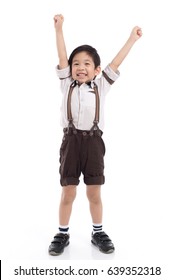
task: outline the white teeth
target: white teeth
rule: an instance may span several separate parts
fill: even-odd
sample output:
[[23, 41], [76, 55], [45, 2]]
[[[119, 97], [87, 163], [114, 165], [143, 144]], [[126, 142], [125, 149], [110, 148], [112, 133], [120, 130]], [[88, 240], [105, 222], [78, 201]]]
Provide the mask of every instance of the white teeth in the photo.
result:
[[85, 75], [81, 74], [76, 75], [79, 77], [85, 77]]

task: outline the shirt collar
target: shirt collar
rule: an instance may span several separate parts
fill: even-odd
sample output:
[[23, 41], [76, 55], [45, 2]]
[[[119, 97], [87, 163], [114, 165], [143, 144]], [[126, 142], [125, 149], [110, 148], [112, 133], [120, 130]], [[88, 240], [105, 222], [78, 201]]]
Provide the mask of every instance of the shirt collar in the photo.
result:
[[[94, 80], [84, 83], [89, 86], [89, 87], [93, 89], [94, 87]], [[74, 86], [78, 85], [79, 87], [79, 82], [76, 80], [74, 80]]]

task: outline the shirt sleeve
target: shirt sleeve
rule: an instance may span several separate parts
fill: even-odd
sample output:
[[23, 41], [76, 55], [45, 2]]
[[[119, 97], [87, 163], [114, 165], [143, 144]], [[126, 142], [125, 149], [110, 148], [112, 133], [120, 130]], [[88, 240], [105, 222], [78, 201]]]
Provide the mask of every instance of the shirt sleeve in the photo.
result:
[[60, 80], [66, 79], [70, 77], [71, 76], [70, 71], [70, 66], [67, 67], [62, 69], [59, 69], [59, 66], [56, 66], [56, 73]]
[[100, 78], [96, 79], [95, 82], [97, 84], [100, 97], [103, 98], [104, 98], [107, 93], [108, 93], [110, 89], [112, 84], [117, 80], [120, 75], [120, 73], [118, 70], [117, 72], [113, 71], [111, 67], [108, 65], [102, 72], [102, 76], [101, 74]]
[[71, 85], [72, 79], [70, 71], [70, 66], [67, 67], [63, 69], [59, 69], [58, 65], [56, 68], [56, 73], [58, 77], [60, 80], [60, 88], [62, 93], [65, 94], [68, 90], [70, 83]]
[[120, 75], [120, 72], [117, 70], [116, 72], [112, 70], [112, 68], [108, 65], [102, 72], [103, 75], [106, 80], [111, 84], [113, 84], [117, 79]]

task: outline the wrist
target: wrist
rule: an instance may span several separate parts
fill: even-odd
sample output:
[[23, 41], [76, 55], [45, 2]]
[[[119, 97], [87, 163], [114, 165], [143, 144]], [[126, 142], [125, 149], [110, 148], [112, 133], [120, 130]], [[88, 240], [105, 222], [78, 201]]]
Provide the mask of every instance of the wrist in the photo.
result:
[[63, 33], [63, 31], [62, 26], [60, 27], [55, 27], [55, 32], [58, 33]]
[[130, 36], [127, 42], [130, 46], [133, 46], [136, 41], [136, 38], [131, 36]]

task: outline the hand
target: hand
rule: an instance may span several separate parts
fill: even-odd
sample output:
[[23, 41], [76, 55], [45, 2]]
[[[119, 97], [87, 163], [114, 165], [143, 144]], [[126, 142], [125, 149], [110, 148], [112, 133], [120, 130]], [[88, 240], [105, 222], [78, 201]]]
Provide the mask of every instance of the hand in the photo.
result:
[[55, 15], [53, 19], [54, 19], [54, 26], [56, 30], [60, 29], [60, 27], [61, 29], [64, 21], [64, 18], [62, 14], [57, 14], [59, 15]]
[[139, 39], [142, 35], [142, 31], [140, 27], [136, 26], [132, 29], [131, 35], [130, 33], [130, 38], [134, 39], [135, 41]]

